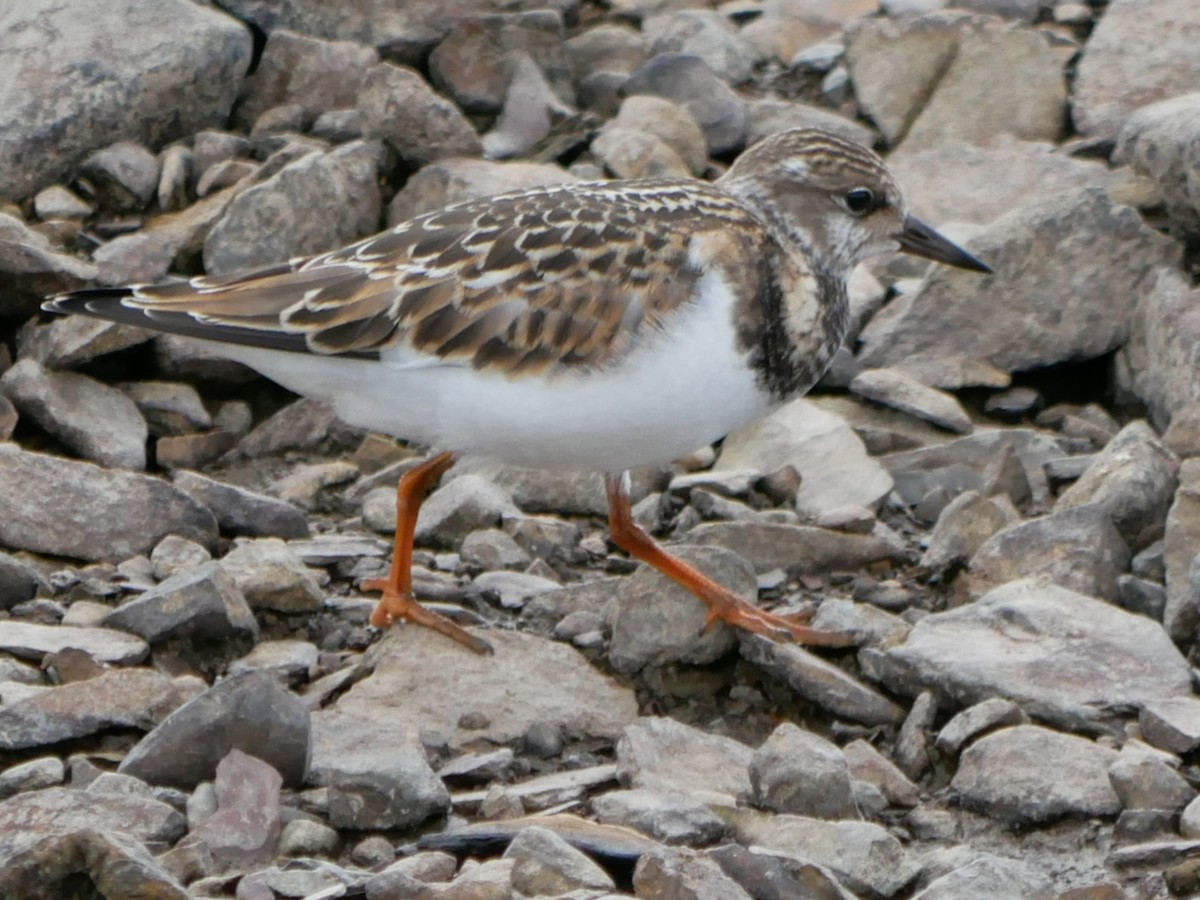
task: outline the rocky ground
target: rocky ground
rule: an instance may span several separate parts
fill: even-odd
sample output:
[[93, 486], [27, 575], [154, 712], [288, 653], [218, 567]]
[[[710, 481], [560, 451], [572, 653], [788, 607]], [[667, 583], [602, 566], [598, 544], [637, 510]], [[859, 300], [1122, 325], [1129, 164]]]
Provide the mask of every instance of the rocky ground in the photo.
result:
[[[927, 0], [409, 0], [253, 2], [34, 0], [0, 11], [0, 552], [0, 896], [15, 898], [681, 898], [1048, 898], [1106, 900], [1200, 895], [1200, 702], [1192, 695], [1200, 601], [1200, 295], [1193, 282], [1200, 223], [1200, 93], [1200, 9], [1193, 0]], [[59, 290], [242, 268], [327, 249], [454, 200], [541, 183], [668, 173], [715, 177], [747, 143], [803, 123], [836, 129], [885, 151], [914, 211], [994, 265], [993, 278], [891, 258], [855, 275], [853, 338], [816, 394], [668, 469], [635, 473], [636, 516], [686, 558], [768, 607], [813, 612], [817, 626], [856, 632], [857, 647], [816, 652], [701, 627], [700, 604], [610, 547], [600, 480], [464, 463], [431, 496], [419, 525], [416, 575], [419, 595], [485, 633], [497, 653], [484, 659], [422, 628], [372, 632], [360, 582], [387, 569], [396, 478], [426, 451], [339, 425], [327, 410], [178, 341], [119, 325], [39, 315], [40, 298]]]

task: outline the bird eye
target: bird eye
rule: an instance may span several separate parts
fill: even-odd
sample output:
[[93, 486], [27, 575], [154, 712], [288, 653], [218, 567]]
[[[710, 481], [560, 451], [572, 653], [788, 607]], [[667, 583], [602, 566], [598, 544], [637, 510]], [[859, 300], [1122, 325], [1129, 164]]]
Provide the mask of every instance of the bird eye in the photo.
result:
[[844, 197], [844, 201], [847, 208], [853, 215], [864, 215], [874, 210], [877, 206], [875, 194], [872, 190], [864, 187], [860, 187], [849, 190]]

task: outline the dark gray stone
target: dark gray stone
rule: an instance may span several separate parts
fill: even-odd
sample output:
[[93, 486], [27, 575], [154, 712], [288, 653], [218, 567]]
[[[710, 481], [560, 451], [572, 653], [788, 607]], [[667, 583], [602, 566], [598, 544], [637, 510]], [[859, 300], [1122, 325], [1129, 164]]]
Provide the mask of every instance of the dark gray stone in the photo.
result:
[[178, 489], [212, 511], [222, 532], [233, 535], [260, 537], [305, 538], [309, 533], [307, 517], [298, 507], [278, 499], [219, 481], [194, 472], [178, 471], [173, 474], [173, 482]]
[[105, 618], [104, 626], [138, 634], [152, 644], [176, 638], [219, 640], [235, 637], [258, 638], [258, 625], [234, 579], [216, 562], [209, 562], [197, 567], [179, 572], [155, 587], [127, 601]]

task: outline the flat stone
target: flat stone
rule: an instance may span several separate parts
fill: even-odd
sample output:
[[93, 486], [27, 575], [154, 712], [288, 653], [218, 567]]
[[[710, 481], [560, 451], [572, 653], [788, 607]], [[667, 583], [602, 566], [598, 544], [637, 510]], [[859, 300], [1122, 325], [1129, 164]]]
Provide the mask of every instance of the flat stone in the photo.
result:
[[1155, 747], [1178, 754], [1188, 753], [1200, 746], [1200, 700], [1190, 697], [1181, 697], [1149, 701], [1142, 706], [1139, 715], [1139, 725], [1144, 739]]
[[179, 572], [153, 588], [128, 600], [104, 619], [103, 626], [137, 634], [152, 644], [175, 638], [194, 638], [216, 640], [237, 637], [258, 638], [258, 624], [234, 578], [218, 562], [208, 562], [198, 567]]
[[804, 816], [755, 814], [737, 818], [734, 826], [737, 842], [794, 856], [827, 869], [851, 891], [888, 897], [897, 893], [919, 874], [921, 866], [911, 859], [897, 839], [881, 826], [866, 822], [850, 821], [833, 822]]
[[189, 698], [184, 689], [162, 674], [149, 669], [113, 669], [86, 680], [71, 682], [39, 691], [23, 700], [11, 700], [5, 695], [5, 703], [0, 709], [0, 748], [10, 750], [49, 745], [118, 728], [150, 730]]
[[957, 753], [963, 746], [983, 733], [1001, 726], [1023, 724], [1027, 723], [1027, 717], [1019, 705], [1001, 697], [991, 697], [965, 709], [953, 716], [939, 731], [936, 741], [938, 748], [949, 754]]
[[627, 727], [617, 746], [617, 776], [623, 787], [680, 793], [720, 805], [732, 805], [738, 797], [750, 795], [752, 788], [748, 770], [754, 750], [731, 738], [709, 734], [672, 719], [660, 717], [643, 717]]
[[147, 424], [136, 405], [119, 390], [82, 374], [47, 370], [33, 359], [22, 359], [0, 377], [0, 389], [13, 403], [19, 412], [85, 458], [106, 466], [143, 470], [146, 464]]
[[829, 510], [850, 505], [876, 509], [893, 487], [892, 479], [879, 463], [868, 456], [862, 442], [842, 418], [806, 400], [793, 401], [766, 417], [726, 437], [714, 471], [754, 471], [766, 476], [791, 464], [800, 475], [800, 486], [796, 495], [796, 510], [803, 518], [814, 518]]
[[245, 867], [270, 861], [274, 857], [281, 830], [280, 790], [282, 783], [281, 775], [268, 764], [235, 748], [228, 753], [216, 767], [215, 784], [218, 806], [215, 812], [191, 830], [189, 840], [202, 841], [211, 850], [214, 860], [223, 865]]
[[137, 664], [147, 657], [149, 649], [145, 641], [140, 638], [107, 628], [66, 627], [11, 621], [0, 622], [0, 649], [19, 657], [41, 661], [44, 656], [70, 648], [81, 650], [97, 661], [119, 665]]
[[857, 739], [846, 745], [842, 750], [854, 781], [874, 785], [892, 806], [915, 807], [920, 801], [920, 792], [917, 786], [890, 760], [864, 739]]
[[[858, 356], [864, 365], [874, 367], [896, 365], [916, 353], [961, 353], [1011, 372], [1100, 356], [1124, 343], [1130, 331], [1130, 314], [1152, 284], [1158, 267], [1177, 265], [1179, 246], [1149, 229], [1132, 209], [1117, 205], [1100, 189], [1090, 188], [1033, 203], [1000, 219], [970, 240], [971, 251], [988, 262], [997, 274], [989, 277], [941, 266], [932, 271], [918, 292], [900, 296], [872, 320], [860, 335], [864, 347]], [[1005, 302], [1000, 308], [995, 302], [995, 284], [1004, 284]], [[1045, 253], [1030, 253], [1030, 247], [1046, 247]], [[979, 321], [988, 321], [987, 329], [975, 327]]]
[[704, 803], [685, 793], [643, 789], [610, 791], [591, 799], [591, 809], [598, 822], [627, 826], [665, 843], [692, 846], [710, 844], [718, 841], [726, 834], [726, 823]]
[[852, 896], [828, 869], [789, 854], [771, 852], [759, 847], [743, 847], [730, 843], [708, 850], [706, 856], [720, 864], [722, 870], [753, 896], [781, 900], [787, 898], [833, 900], [852, 900]]
[[15, 794], [60, 785], [65, 778], [65, 768], [61, 760], [56, 757], [43, 757], [10, 766], [0, 773], [0, 801]]
[[774, 811], [830, 819], [851, 818], [856, 812], [851, 790], [851, 780], [847, 760], [836, 745], [791, 723], [782, 723], [754, 753], [749, 768], [753, 796], [757, 805]]
[[307, 537], [309, 532], [307, 519], [303, 511], [291, 503], [213, 479], [191, 471], [178, 471], [173, 476], [173, 483], [186, 494], [213, 511], [222, 532], [233, 535], [295, 539]]
[[741, 652], [744, 658], [784, 682], [798, 694], [840, 717], [870, 725], [897, 724], [904, 718], [904, 710], [884, 695], [850, 675], [836, 665], [795, 645], [779, 644], [756, 635], [747, 635], [741, 638]]
[[1121, 805], [1109, 781], [1108, 770], [1117, 758], [1116, 752], [1084, 738], [1060, 733], [1036, 725], [1020, 725], [995, 732], [980, 739], [964, 751], [951, 785], [962, 803], [1010, 825], [1044, 823], [1066, 816], [1090, 817], [1116, 815]]
[[218, 564], [230, 575], [252, 609], [267, 609], [287, 613], [303, 613], [315, 611], [323, 605], [325, 594], [312, 574], [288, 548], [287, 544], [277, 538], [261, 538], [252, 540], [240, 539]]
[[482, 573], [473, 581], [473, 585], [483, 591], [498, 596], [502, 607], [507, 608], [520, 608], [533, 596], [555, 590], [561, 587], [559, 582], [541, 576], [517, 572], [494, 571]]
[[967, 563], [990, 538], [1004, 527], [1013, 524], [1011, 516], [1005, 507], [973, 490], [968, 490], [958, 495], [942, 510], [929, 537], [927, 548], [921, 559], [921, 567], [932, 572], [941, 572]]
[[900, 368], [864, 369], [854, 377], [850, 385], [851, 390], [858, 395], [909, 414], [949, 431], [960, 434], [968, 434], [974, 429], [971, 420], [956, 398], [949, 394], [926, 385]]
[[1189, 668], [1158, 623], [1060, 587], [1030, 579], [1014, 582], [993, 590], [973, 603], [919, 620], [905, 642], [871, 658], [877, 677], [892, 690], [913, 696], [928, 686], [946, 701], [960, 706], [1004, 695], [1020, 705], [1029, 715], [1060, 726], [1094, 732], [1112, 727], [1107, 709], [1191, 695]]
[[[956, 859], [948, 871], [931, 879], [928, 885], [914, 896], [914, 900], [954, 900], [961, 897], [987, 897], [991, 900], [1019, 900], [1052, 891], [1050, 879], [1035, 867], [1015, 860], [1006, 859], [987, 853], [966, 852], [967, 859]], [[1096, 900], [1104, 900], [1104, 893], [1098, 890], [1094, 894]], [[1087, 900], [1089, 893], [1084, 893], [1079, 900]]]
[[0, 803], [0, 834], [14, 834], [18, 832], [47, 833], [71, 833], [91, 828], [109, 834], [116, 833], [132, 840], [165, 844], [173, 842], [183, 834], [186, 828], [184, 816], [169, 805], [155, 799], [131, 794], [99, 792], [90, 792], [68, 787], [54, 787], [20, 794]]
[[6, 515], [0, 518], [0, 546], [52, 555], [117, 562], [148, 551], [166, 535], [177, 534], [209, 547], [216, 543], [216, 524], [210, 512], [165, 481], [129, 471], [105, 469], [96, 465], [23, 450], [14, 444], [0, 443], [0, 495], [4, 495]]
[[857, 569], [882, 560], [898, 561], [906, 558], [907, 550], [897, 542], [875, 535], [860, 535], [813, 527], [768, 523], [740, 522], [715, 522], [701, 525], [686, 533], [686, 543], [727, 548], [745, 559], [760, 573], [778, 569], [816, 574], [833, 571]]
[[1017, 522], [998, 531], [982, 544], [970, 561], [970, 588], [976, 595], [1022, 577], [1042, 576], [1054, 583], [1086, 595], [1112, 600], [1117, 598], [1117, 578], [1129, 566], [1130, 556], [1129, 549], [1105, 508], [1098, 502], [1054, 512], [1045, 516]]
[[297, 786], [304, 783], [310, 756], [310, 712], [305, 704], [266, 672], [256, 671], [227, 678], [174, 711], [132, 749], [123, 759], [118, 770], [151, 783], [189, 788], [213, 778], [218, 764], [234, 748], [254, 754], [278, 770], [288, 785]]
[[[659, 667], [676, 662], [700, 665], [710, 663], [730, 652], [736, 644], [736, 635], [722, 622], [706, 629], [707, 607], [689, 591], [648, 566], [644, 566], [620, 584], [615, 603], [610, 612], [611, 636], [608, 653], [609, 662], [617, 672], [632, 672], [648, 666]], [[684, 547], [676, 550], [680, 558], [751, 603], [757, 600], [757, 583], [747, 562], [735, 554], [720, 547]]]
[[256, 670], [263, 670], [273, 673], [289, 682], [307, 680], [310, 673], [317, 669], [320, 657], [320, 651], [316, 645], [308, 641], [292, 639], [280, 639], [260, 642], [246, 655], [229, 664], [229, 673], [234, 674]]
[[[483, 739], [497, 745], [519, 741], [534, 722], [556, 723], [567, 736], [618, 739], [626, 725], [636, 718], [637, 706], [631, 690], [598, 673], [577, 650], [560, 643], [521, 632], [491, 631], [479, 633], [495, 648], [492, 656], [480, 656], [428, 628], [392, 628], [372, 650], [375, 670], [338, 699], [337, 710], [375, 720], [384, 717], [396, 726], [437, 731], [455, 748]], [[409, 690], [417, 680], [422, 686], [420, 691]]]

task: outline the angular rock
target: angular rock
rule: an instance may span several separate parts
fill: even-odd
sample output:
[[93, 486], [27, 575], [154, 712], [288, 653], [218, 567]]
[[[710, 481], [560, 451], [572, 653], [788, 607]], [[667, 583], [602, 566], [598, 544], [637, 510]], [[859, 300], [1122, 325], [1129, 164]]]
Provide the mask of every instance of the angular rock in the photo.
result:
[[921, 567], [932, 572], [940, 572], [967, 563], [994, 533], [1013, 523], [1006, 508], [972, 489], [958, 495], [942, 510], [930, 535], [927, 548], [921, 559]]
[[1149, 409], [1151, 422], [1160, 430], [1165, 428], [1175, 415], [1200, 400], [1200, 369], [1195, 364], [1195, 345], [1200, 332], [1200, 308], [1195, 304], [1200, 291], [1172, 267], [1162, 269], [1152, 278], [1133, 309], [1129, 327], [1129, 339], [1118, 353], [1115, 368], [1118, 385], [1135, 394]]
[[965, 750], [951, 785], [963, 804], [1011, 825], [1046, 823], [1065, 816], [1091, 817], [1116, 815], [1121, 803], [1109, 782], [1108, 769], [1118, 756], [1114, 751], [1083, 738], [1032, 725], [1019, 725], [985, 736]]
[[133, 402], [120, 391], [87, 376], [75, 373], [48, 371], [32, 359], [22, 359], [0, 377], [0, 389], [23, 416], [34, 422], [85, 458], [106, 466], [140, 470], [146, 467], [147, 422]]
[[985, 853], [981, 853], [968, 860], [956, 860], [950, 871], [933, 878], [927, 886], [914, 896], [914, 900], [956, 900], [961, 897], [987, 897], [991, 900], [1023, 900], [1052, 890], [1050, 882], [1046, 875], [1031, 866]]
[[1037, 719], [1065, 727], [1095, 732], [1111, 727], [1111, 710], [1124, 704], [1137, 705], [1153, 700], [1190, 696], [1190, 679], [1182, 657], [1157, 623], [1063, 588], [1029, 579], [999, 587], [971, 604], [920, 619], [904, 643], [871, 658], [871, 667], [886, 687], [911, 696], [930, 687], [945, 701], [960, 705], [999, 696], [1008, 697]]
[[[900, 297], [872, 320], [861, 335], [864, 345], [859, 359], [868, 366], [896, 365], [916, 353], [963, 353], [1007, 371], [1019, 371], [1099, 356], [1123, 344], [1130, 332], [1129, 318], [1141, 295], [1149, 289], [1159, 267], [1176, 264], [1179, 246], [1147, 228], [1133, 210], [1116, 205], [1099, 189], [1091, 188], [1054, 197], [1013, 212], [992, 224], [970, 242], [971, 250], [995, 268], [996, 276], [984, 277], [944, 267], [934, 270], [918, 292]], [[1004, 304], [996, 304], [997, 285], [1003, 285]]]
[[[88, 827], [73, 831], [14, 831], [0, 839], [0, 891], [5, 897], [56, 898], [71, 896], [82, 877], [101, 897], [151, 897], [161, 900], [188, 900], [189, 893], [148, 851], [139, 841], [124, 834], [121, 824], [114, 824], [112, 828]], [[38, 893], [29, 893], [32, 885], [37, 885]]]
[[61, 760], [56, 757], [42, 757], [7, 767], [0, 775], [0, 800], [6, 799], [14, 794], [61, 785], [65, 776], [65, 768]]
[[896, 541], [876, 534], [862, 535], [833, 531], [821, 528], [770, 523], [742, 522], [718, 522], [702, 524], [685, 535], [686, 543], [727, 548], [745, 559], [760, 573], [778, 569], [816, 574], [832, 571], [856, 569], [881, 560], [901, 560], [906, 558], [907, 550]]
[[154, 196], [160, 173], [158, 158], [144, 146], [134, 141], [118, 141], [90, 155], [83, 163], [80, 171], [81, 183], [87, 186], [89, 194], [93, 196], [107, 209], [128, 213], [144, 208]]
[[[495, 648], [493, 656], [479, 656], [427, 628], [392, 628], [374, 648], [375, 670], [338, 699], [337, 710], [375, 720], [383, 716], [397, 727], [437, 731], [455, 748], [481, 739], [500, 745], [520, 740], [534, 722], [554, 723], [570, 738], [594, 737], [615, 740], [636, 716], [637, 706], [632, 691], [596, 671], [578, 651], [561, 643], [518, 632], [492, 631], [481, 634]], [[409, 689], [419, 681], [421, 691]]]
[[324, 604], [325, 594], [312, 574], [279, 538], [264, 538], [252, 540], [239, 540], [219, 564], [231, 576], [252, 609], [268, 609], [286, 613], [303, 613], [317, 610]]
[[266, 672], [257, 671], [227, 678], [173, 712], [126, 755], [117, 770], [148, 782], [190, 788], [213, 777], [219, 762], [234, 748], [253, 754], [276, 769], [290, 787], [304, 783], [310, 755], [310, 712], [304, 703]]
[[509, 609], [522, 607], [532, 597], [555, 590], [561, 587], [559, 582], [541, 576], [520, 572], [495, 571], [482, 573], [473, 582], [474, 586], [484, 592], [495, 595], [499, 598], [501, 606]]
[[707, 141], [709, 155], [721, 155], [740, 148], [745, 140], [747, 125], [746, 112], [739, 97], [697, 56], [673, 53], [660, 53], [641, 66], [623, 83], [622, 90], [627, 95], [650, 94], [667, 98], [685, 107], [703, 131]]
[[267, 763], [236, 748], [228, 753], [216, 767], [215, 784], [218, 806], [214, 813], [191, 830], [189, 840], [202, 841], [211, 850], [213, 858], [217, 863], [233, 867], [246, 867], [270, 861], [274, 857], [281, 830], [280, 790], [282, 783], [281, 775]]
[[1146, 422], [1139, 420], [1129, 424], [1111, 439], [1082, 477], [1061, 494], [1055, 505], [1056, 510], [1072, 509], [1084, 504], [1096, 503], [1106, 510], [1128, 545], [1136, 549], [1143, 547], [1163, 529], [1169, 508], [1178, 486], [1177, 461]]
[[87, 680], [73, 682], [40, 691], [25, 699], [13, 702], [7, 700], [0, 710], [0, 749], [12, 750], [53, 744], [102, 732], [111, 728], [151, 729], [185, 701], [186, 695], [182, 688], [160, 673], [150, 669], [112, 669]]
[[103, 626], [137, 634], [152, 644], [176, 638], [193, 638], [203, 640], [220, 640], [240, 636], [255, 639], [258, 634], [258, 624], [234, 578], [218, 562], [208, 562], [198, 567], [179, 572], [153, 588], [127, 601], [105, 618]]
[[418, 543], [440, 546], [457, 546], [466, 535], [475, 529], [495, 527], [505, 516], [520, 513], [508, 493], [480, 476], [465, 475], [445, 483], [430, 495], [422, 506], [415, 537]]
[[0, 609], [9, 609], [17, 604], [34, 597], [42, 580], [35, 570], [18, 559], [8, 554], [0, 552]]
[[672, 148], [659, 138], [644, 131], [622, 126], [614, 126], [604, 130], [591, 145], [591, 152], [607, 173], [621, 179], [658, 178], [686, 178], [689, 174], [686, 164]]
[[316, 645], [307, 641], [283, 639], [260, 642], [246, 655], [229, 664], [229, 674], [263, 669], [290, 683], [308, 680], [310, 673], [317, 670], [320, 654]]
[[[643, 566], [631, 577], [622, 581], [615, 603], [610, 612], [611, 636], [608, 653], [609, 662], [617, 672], [632, 672], [647, 666], [659, 667], [676, 662], [701, 665], [713, 662], [731, 651], [737, 642], [734, 632], [721, 622], [707, 629], [707, 607], [689, 591], [648, 566]], [[685, 547], [676, 552], [680, 558], [752, 604], [757, 600], [757, 582], [748, 564], [734, 553], [719, 547]]]
[[131, 840], [165, 844], [177, 840], [187, 828], [184, 816], [168, 804], [152, 798], [132, 794], [84, 791], [77, 788], [55, 787], [20, 794], [0, 804], [0, 834], [14, 834], [19, 832], [68, 834], [86, 829], [94, 829], [109, 834], [116, 833]]
[[1192, 93], [1143, 106], [1128, 117], [1121, 128], [1113, 158], [1117, 161], [1130, 163], [1134, 169], [1150, 178], [1157, 187], [1174, 230], [1181, 235], [1195, 235], [1200, 228], [1200, 179], [1195, 172], [1196, 143], [1200, 130], [1200, 94]]
[[415, 731], [412, 727], [375, 716], [369, 717], [336, 709], [316, 712], [313, 716], [313, 753], [309, 781], [328, 789], [330, 822], [338, 828], [373, 829], [405, 829], [415, 827], [431, 816], [446, 812], [450, 806], [450, 796], [427, 762]]
[[513, 887], [529, 896], [564, 894], [577, 889], [616, 890], [612, 877], [587, 855], [576, 849], [554, 831], [531, 826], [517, 833], [502, 856], [513, 861], [512, 880]]
[[1128, 568], [1130, 557], [1129, 547], [1114, 526], [1107, 510], [1099, 503], [1089, 503], [1013, 524], [997, 532], [984, 543], [970, 560], [971, 590], [980, 593], [1022, 577], [1040, 576], [1078, 593], [1116, 601], [1118, 576]]
[[148, 551], [166, 534], [177, 534], [211, 547], [216, 541], [216, 524], [210, 512], [163, 480], [127, 471], [107, 470], [95, 465], [22, 450], [14, 445], [0, 443], [0, 495], [5, 497], [5, 515], [0, 518], [0, 546], [54, 555], [117, 562]]
[[473, 127], [449, 100], [433, 91], [421, 76], [413, 69], [384, 62], [369, 70], [359, 91], [357, 107], [364, 136], [382, 140], [407, 163], [417, 166], [445, 157], [481, 155], [482, 145]]
[[168, 535], [156, 545], [150, 555], [151, 573], [155, 579], [163, 581], [180, 572], [200, 567], [211, 560], [212, 556], [207, 549], [194, 542], [172, 535]]
[[865, 398], [925, 420], [946, 430], [961, 434], [968, 434], [974, 429], [971, 420], [956, 398], [947, 393], [927, 386], [899, 367], [861, 370], [851, 381], [850, 387], [853, 392]]
[[1142, 706], [1139, 716], [1139, 726], [1145, 740], [1153, 746], [1177, 754], [1188, 753], [1200, 746], [1200, 700], [1190, 697], [1176, 698], [1150, 701]]
[[1025, 713], [1019, 706], [1001, 697], [992, 697], [965, 709], [953, 716], [942, 728], [938, 734], [936, 742], [939, 749], [948, 754], [955, 754], [966, 744], [984, 732], [1002, 726], [1024, 724], [1028, 721]]
[[726, 844], [708, 851], [707, 856], [717, 862], [725, 872], [754, 897], [768, 900], [853, 900], [853, 896], [841, 886], [836, 877], [826, 868], [803, 860], [790, 854], [774, 853], [759, 847], [742, 847], [735, 844]]
[[847, 760], [836, 745], [791, 723], [784, 723], [754, 752], [749, 771], [754, 800], [760, 806], [774, 811], [830, 819], [852, 818], [856, 812], [851, 790], [851, 780]]
[[752, 789], [748, 771], [754, 750], [731, 738], [708, 734], [672, 719], [661, 717], [644, 717], [627, 727], [617, 746], [617, 776], [623, 787], [680, 793], [722, 805], [729, 805], [740, 796], [749, 796]]
[[[244, 25], [214, 9], [175, 0], [127, 0], [97, 8], [82, 0], [63, 4], [43, 3], [7, 8], [0, 22], [0, 55], [9, 61], [0, 80], [0, 129], [7, 137], [0, 155], [0, 197], [17, 200], [70, 173], [93, 151], [122, 138], [158, 146], [227, 118], [251, 59], [252, 39]], [[35, 50], [20, 37], [32, 27], [44, 28], [46, 42], [38, 46], [57, 63], [49, 67], [30, 64]], [[87, 69], [94, 80], [89, 91], [78, 91], [80, 70]]]
[[64, 627], [6, 620], [0, 630], [0, 650], [18, 657], [40, 661], [45, 656], [70, 648], [82, 651], [98, 662], [120, 665], [132, 665], [143, 661], [149, 652], [145, 641], [137, 637], [106, 628]]
[[665, 843], [695, 846], [717, 842], [725, 835], [727, 827], [724, 821], [703, 802], [683, 793], [653, 790], [635, 789], [609, 791], [592, 799], [590, 809], [598, 822], [621, 825], [632, 828]]
[[1195, 81], [1187, 75], [1200, 64], [1200, 26], [1193, 7], [1185, 0], [1164, 0], [1160, 2], [1145, 0], [1113, 0], [1089, 37], [1079, 62], [1072, 100], [1072, 117], [1080, 133], [1100, 139], [1115, 137], [1125, 119], [1138, 108], [1195, 89]]
[[[237, 194], [205, 239], [203, 255], [206, 273], [217, 275], [331, 250], [378, 230], [382, 206], [376, 169], [383, 149], [376, 142], [358, 141], [324, 153], [309, 153], [286, 166], [270, 178]], [[308, 214], [311, 209], [325, 209], [325, 215], [313, 216]]]
[[834, 822], [794, 815], [758, 815], [737, 819], [734, 828], [739, 842], [794, 856], [827, 869], [852, 892], [891, 897], [915, 878], [922, 868], [909, 857], [902, 845], [885, 829], [872, 823], [851, 821]]
[[222, 531], [228, 534], [255, 537], [304, 538], [309, 534], [307, 518], [299, 507], [281, 500], [219, 481], [191, 471], [178, 471], [172, 476], [176, 487], [213, 512]]
[[1180, 810], [1196, 797], [1196, 790], [1156, 751], [1132, 741], [1123, 747], [1116, 760], [1108, 767], [1108, 776], [1124, 810]]
[[642, 32], [651, 42], [650, 53], [651, 57], [666, 53], [689, 54], [701, 58], [716, 75], [729, 84], [737, 86], [751, 80], [752, 66], [750, 49], [724, 15], [714, 10], [687, 9], [650, 17], [643, 21]]
[[638, 894], [645, 897], [670, 897], [682, 900], [698, 900], [709, 897], [720, 897], [724, 900], [751, 900], [751, 896], [726, 874], [717, 863], [693, 850], [670, 849], [664, 848], [641, 855], [633, 874], [634, 887]]
[[[746, 146], [751, 146], [764, 138], [782, 131], [794, 128], [818, 128], [833, 132], [863, 145], [870, 146], [874, 143], [874, 132], [853, 120], [839, 115], [819, 106], [776, 98], [764, 98], [746, 103], [748, 120], [747, 127]], [[908, 193], [906, 184], [906, 198]]]
[[920, 800], [920, 790], [892, 761], [883, 755], [864, 739], [858, 739], [846, 745], [842, 751], [849, 766], [851, 775], [854, 780], [872, 785], [879, 790], [888, 802], [895, 806], [910, 807], [916, 806]]
[[726, 437], [722, 444], [721, 453], [713, 471], [732, 471], [749, 470], [767, 475], [791, 464], [801, 476], [796, 498], [796, 508], [802, 517], [813, 518], [831, 509], [852, 504], [874, 510], [893, 487], [892, 479], [879, 464], [868, 456], [862, 443], [842, 418], [802, 399], [790, 403], [764, 418]]

